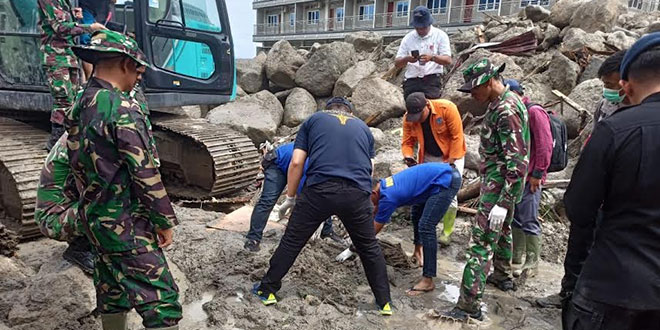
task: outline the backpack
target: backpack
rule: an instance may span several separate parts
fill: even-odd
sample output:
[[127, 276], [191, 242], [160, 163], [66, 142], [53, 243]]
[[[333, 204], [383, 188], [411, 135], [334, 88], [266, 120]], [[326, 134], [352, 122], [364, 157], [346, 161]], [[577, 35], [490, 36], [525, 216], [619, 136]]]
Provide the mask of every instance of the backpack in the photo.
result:
[[[552, 111], [546, 111], [550, 120], [550, 125], [553, 142], [553, 148], [551, 158], [550, 165], [547, 171], [549, 173], [558, 172], [563, 170], [567, 167], [568, 161], [568, 155], [567, 146], [568, 140], [566, 124]], [[542, 105], [530, 103], [531, 104], [525, 104], [528, 110], [534, 106], [540, 106]]]

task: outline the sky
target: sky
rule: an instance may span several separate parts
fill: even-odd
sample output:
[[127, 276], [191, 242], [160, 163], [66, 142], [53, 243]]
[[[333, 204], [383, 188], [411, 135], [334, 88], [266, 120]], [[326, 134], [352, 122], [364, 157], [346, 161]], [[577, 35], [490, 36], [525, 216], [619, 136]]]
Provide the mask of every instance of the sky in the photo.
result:
[[228, 8], [231, 28], [234, 44], [236, 58], [253, 58], [256, 54], [256, 46], [252, 41], [253, 27], [256, 22], [256, 13], [252, 8], [252, 0], [225, 0]]

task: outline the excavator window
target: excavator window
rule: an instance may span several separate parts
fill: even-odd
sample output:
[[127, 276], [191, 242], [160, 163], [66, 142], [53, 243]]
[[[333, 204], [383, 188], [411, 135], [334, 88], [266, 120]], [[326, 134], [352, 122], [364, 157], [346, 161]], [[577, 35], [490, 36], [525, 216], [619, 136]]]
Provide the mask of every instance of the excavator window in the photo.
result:
[[158, 67], [169, 71], [188, 76], [201, 79], [208, 79], [215, 71], [215, 64], [209, 46], [203, 43], [197, 42], [156, 36], [152, 38], [152, 45], [154, 52], [153, 64]]
[[222, 26], [216, 0], [149, 0], [149, 21], [155, 23], [164, 22], [178, 24], [186, 28], [200, 30], [210, 32], [222, 32]]

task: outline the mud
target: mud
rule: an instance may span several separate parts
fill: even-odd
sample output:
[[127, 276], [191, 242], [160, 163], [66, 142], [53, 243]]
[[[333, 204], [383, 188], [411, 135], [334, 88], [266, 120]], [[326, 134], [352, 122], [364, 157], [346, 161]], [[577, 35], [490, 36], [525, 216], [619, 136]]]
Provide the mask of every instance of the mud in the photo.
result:
[[19, 244], [18, 236], [12, 232], [8, 230], [5, 226], [0, 224], [0, 255], [9, 257], [13, 256], [18, 249], [18, 242]]

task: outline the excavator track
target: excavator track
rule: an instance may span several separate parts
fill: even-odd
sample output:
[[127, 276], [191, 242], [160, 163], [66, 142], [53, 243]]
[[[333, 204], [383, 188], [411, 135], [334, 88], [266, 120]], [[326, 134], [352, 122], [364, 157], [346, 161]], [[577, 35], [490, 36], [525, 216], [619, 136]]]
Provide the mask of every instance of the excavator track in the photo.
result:
[[259, 171], [260, 157], [253, 143], [247, 136], [221, 126], [211, 124], [202, 119], [193, 119], [184, 117], [153, 118], [154, 133], [161, 162], [161, 170], [168, 194], [181, 198], [200, 199], [223, 196], [242, 189], [253, 183]]
[[34, 220], [34, 214], [37, 192], [37, 187], [41, 170], [48, 152], [43, 148], [49, 137], [48, 133], [18, 121], [0, 116], [0, 221], [9, 229], [19, 234], [22, 239], [37, 237], [41, 235], [38, 226]]

